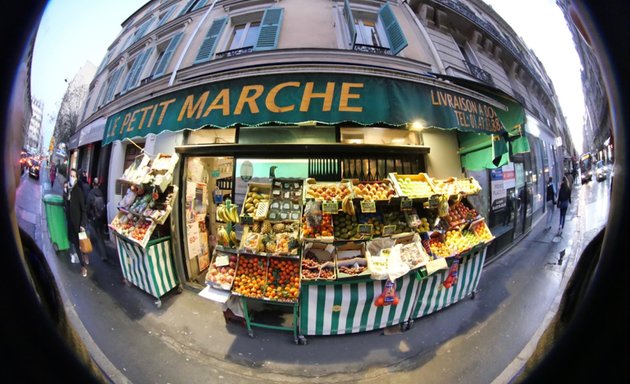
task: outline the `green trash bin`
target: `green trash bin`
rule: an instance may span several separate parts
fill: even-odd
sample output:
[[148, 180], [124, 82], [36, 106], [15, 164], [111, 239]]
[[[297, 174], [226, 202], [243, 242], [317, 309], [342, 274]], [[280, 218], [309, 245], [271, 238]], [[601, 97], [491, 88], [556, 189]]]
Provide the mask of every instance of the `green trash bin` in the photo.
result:
[[46, 194], [43, 198], [50, 237], [52, 243], [55, 251], [64, 251], [70, 249], [70, 244], [68, 239], [66, 219], [65, 216], [63, 196], [54, 194]]

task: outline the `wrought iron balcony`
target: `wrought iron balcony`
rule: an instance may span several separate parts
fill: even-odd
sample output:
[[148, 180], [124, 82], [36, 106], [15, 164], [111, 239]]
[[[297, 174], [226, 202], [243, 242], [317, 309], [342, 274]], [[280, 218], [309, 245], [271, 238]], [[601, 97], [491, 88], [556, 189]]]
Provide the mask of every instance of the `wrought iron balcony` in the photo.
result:
[[220, 52], [216, 54], [216, 58], [224, 58], [237, 56], [253, 52], [253, 46], [247, 46], [249, 47], [244, 47], [226, 51]]
[[353, 48], [356, 51], [370, 53], [384, 55], [391, 55], [391, 51], [387, 48], [379, 46], [368, 45], [364, 44], [355, 44]]
[[481, 68], [474, 65], [468, 61], [464, 60], [464, 62], [468, 68], [472, 76], [481, 81], [490, 85], [494, 85], [494, 83], [491, 74]]

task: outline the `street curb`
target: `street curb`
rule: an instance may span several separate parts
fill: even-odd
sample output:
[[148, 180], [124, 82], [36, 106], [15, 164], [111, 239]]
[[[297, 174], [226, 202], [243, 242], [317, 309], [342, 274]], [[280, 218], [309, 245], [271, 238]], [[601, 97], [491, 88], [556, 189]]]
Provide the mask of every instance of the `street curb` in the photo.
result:
[[[511, 363], [493, 380], [491, 384], [508, 384], [513, 382], [523, 371], [528, 361], [534, 353], [542, 336], [547, 329], [558, 312], [566, 287], [573, 274], [577, 260], [582, 251], [582, 244], [584, 237], [584, 225], [582, 220], [578, 220], [578, 236], [572, 254], [567, 260], [567, 265], [563, 273], [563, 277], [555, 297], [548, 312], [530, 340]], [[582, 200], [581, 198], [574, 218], [580, 218], [579, 213], [584, 209]]]
[[[90, 355], [93, 360], [107, 378], [114, 383], [121, 383], [126, 384], [131, 382], [121, 371], [116, 368], [98, 346], [89, 333], [83, 324], [71, 301], [64, 285], [59, 277], [55, 272], [58, 267], [56, 260], [51, 261], [49, 258], [50, 254], [56, 256], [56, 253], [51, 244], [49, 237], [45, 212], [44, 204], [40, 204], [40, 220], [39, 225], [41, 229], [41, 240], [42, 250], [54, 275], [56, 284], [60, 293], [64, 309], [68, 317], [70, 323], [84, 344]], [[42, 187], [42, 193], [44, 192]]]

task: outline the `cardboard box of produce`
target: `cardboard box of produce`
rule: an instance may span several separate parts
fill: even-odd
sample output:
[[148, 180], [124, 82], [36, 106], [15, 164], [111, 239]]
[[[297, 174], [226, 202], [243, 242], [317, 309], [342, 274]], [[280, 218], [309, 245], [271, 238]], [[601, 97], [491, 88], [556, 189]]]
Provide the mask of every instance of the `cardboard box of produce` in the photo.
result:
[[336, 247], [336, 257], [337, 279], [350, 278], [360, 276], [370, 275], [370, 274], [365, 253], [365, 243], [360, 243], [350, 242]]

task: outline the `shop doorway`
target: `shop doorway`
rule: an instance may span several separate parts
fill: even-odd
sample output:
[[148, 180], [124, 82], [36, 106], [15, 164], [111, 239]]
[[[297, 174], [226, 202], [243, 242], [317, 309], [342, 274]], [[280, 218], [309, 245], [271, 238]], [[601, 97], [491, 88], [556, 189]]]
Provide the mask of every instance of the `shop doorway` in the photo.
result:
[[525, 180], [525, 172], [523, 163], [514, 163], [516, 180], [515, 185], [515, 195], [513, 200], [514, 214], [514, 233], [513, 238], [516, 239], [524, 234], [529, 201], [527, 187]]

